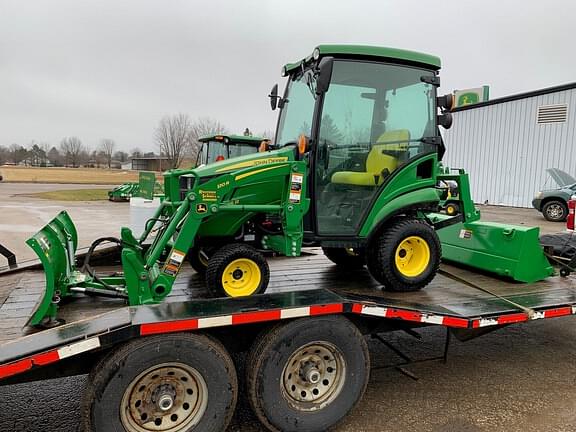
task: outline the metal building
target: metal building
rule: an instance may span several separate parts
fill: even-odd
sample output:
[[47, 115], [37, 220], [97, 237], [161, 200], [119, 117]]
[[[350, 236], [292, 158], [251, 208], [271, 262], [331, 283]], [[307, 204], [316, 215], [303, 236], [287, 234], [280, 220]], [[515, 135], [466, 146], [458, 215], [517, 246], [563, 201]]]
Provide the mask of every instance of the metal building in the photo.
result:
[[169, 161], [168, 157], [164, 156], [153, 156], [149, 157], [133, 157], [131, 160], [132, 170], [157, 171], [163, 171], [169, 168]]
[[452, 128], [443, 133], [447, 149], [444, 159], [445, 166], [465, 168], [470, 174], [472, 195], [475, 202], [520, 207], [531, 207], [531, 200], [537, 191], [547, 188], [556, 188], [546, 174], [546, 168], [558, 168], [576, 177], [576, 83], [568, 84], [505, 97], [453, 109], [454, 122]]

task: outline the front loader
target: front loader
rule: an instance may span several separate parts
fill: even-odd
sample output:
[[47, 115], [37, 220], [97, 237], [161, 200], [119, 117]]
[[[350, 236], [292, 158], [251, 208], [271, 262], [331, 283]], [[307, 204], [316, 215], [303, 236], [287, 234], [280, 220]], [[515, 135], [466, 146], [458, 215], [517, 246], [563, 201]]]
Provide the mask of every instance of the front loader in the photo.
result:
[[[109, 239], [121, 245], [122, 274], [105, 277], [96, 275], [89, 265], [90, 252], [81, 270], [75, 269], [76, 229], [64, 212], [28, 241], [40, 257], [46, 270], [47, 293], [29, 324], [46, 326], [55, 323], [59, 299], [79, 293], [125, 298], [130, 305], [159, 303], [168, 295], [185, 258], [204, 278], [213, 296], [242, 297], [265, 292], [270, 274], [263, 252], [267, 250], [285, 256], [299, 256], [303, 245], [319, 245], [330, 260], [347, 270], [367, 266], [369, 273], [389, 291], [414, 291], [423, 288], [435, 277], [443, 253], [439, 233], [457, 224], [476, 221], [476, 214], [464, 176], [458, 177], [461, 214], [445, 220], [437, 212], [440, 200], [438, 182], [444, 174], [440, 162], [445, 149], [438, 128], [451, 126], [450, 98], [438, 96], [440, 59], [430, 55], [395, 49], [363, 46], [321, 45], [307, 58], [282, 68], [288, 82], [282, 97], [275, 85], [270, 95], [271, 107], [280, 109], [275, 141], [266, 151], [230, 159], [187, 170], [171, 170], [164, 174], [164, 200], [139, 239], [127, 228], [122, 229], [120, 239]], [[513, 255], [519, 253], [517, 243], [495, 242]], [[542, 255], [542, 250], [529, 239], [522, 245], [531, 253]], [[475, 232], [475, 239], [494, 229], [483, 225]], [[465, 263], [475, 265], [475, 257]]]

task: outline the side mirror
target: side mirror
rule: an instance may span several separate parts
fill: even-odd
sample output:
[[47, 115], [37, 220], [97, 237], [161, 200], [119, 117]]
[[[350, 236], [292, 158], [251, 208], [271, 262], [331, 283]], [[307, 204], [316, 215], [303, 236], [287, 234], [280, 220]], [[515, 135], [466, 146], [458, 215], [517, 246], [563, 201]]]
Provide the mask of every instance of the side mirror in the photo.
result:
[[330, 84], [333, 67], [333, 57], [323, 57], [320, 61], [318, 68], [319, 74], [316, 85], [316, 94], [320, 95], [328, 91]]
[[275, 84], [272, 88], [270, 93], [269, 95], [270, 101], [270, 105], [272, 110], [275, 110], [277, 106], [277, 102], [279, 97], [278, 94], [278, 84]]
[[450, 93], [445, 95], [437, 97], [437, 104], [439, 108], [443, 111], [448, 111], [452, 109], [454, 101], [454, 95]]
[[437, 116], [437, 121], [438, 125], [442, 126], [443, 128], [448, 129], [452, 126], [453, 121], [453, 117], [451, 113], [450, 112], [446, 112]]

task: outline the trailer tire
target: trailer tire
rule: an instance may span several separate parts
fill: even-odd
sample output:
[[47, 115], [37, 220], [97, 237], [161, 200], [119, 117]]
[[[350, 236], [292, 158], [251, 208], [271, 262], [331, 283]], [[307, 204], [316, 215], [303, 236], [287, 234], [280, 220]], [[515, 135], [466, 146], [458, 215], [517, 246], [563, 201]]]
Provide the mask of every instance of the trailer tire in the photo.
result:
[[250, 404], [260, 421], [271, 431], [294, 432], [298, 431], [323, 432], [343, 419], [360, 400], [366, 388], [370, 370], [370, 359], [366, 342], [356, 326], [343, 316], [323, 316], [312, 318], [306, 318], [276, 325], [265, 333], [253, 346], [247, 360], [247, 390]]
[[363, 250], [350, 250], [350, 248], [334, 247], [322, 247], [325, 256], [336, 265], [349, 269], [362, 269], [366, 263], [365, 254]]
[[264, 293], [268, 285], [270, 272], [268, 264], [264, 256], [251, 246], [244, 244], [237, 243], [224, 246], [216, 251], [209, 261], [206, 272], [206, 285], [214, 297], [243, 297]]
[[385, 229], [373, 240], [368, 257], [368, 268], [372, 276], [389, 291], [407, 292], [420, 290], [433, 280], [439, 268], [441, 257], [441, 245], [437, 233], [429, 224], [421, 220], [411, 218], [409, 219], [398, 219]]
[[215, 432], [225, 430], [233, 414], [237, 399], [238, 384], [234, 365], [227, 351], [217, 340], [204, 335], [184, 334], [153, 336], [130, 342], [106, 355], [94, 368], [89, 377], [81, 408], [80, 430], [84, 432], [95, 431], [139, 431], [144, 421], [149, 423], [152, 417], [157, 431], [164, 424], [167, 430], [182, 432], [201, 431]]

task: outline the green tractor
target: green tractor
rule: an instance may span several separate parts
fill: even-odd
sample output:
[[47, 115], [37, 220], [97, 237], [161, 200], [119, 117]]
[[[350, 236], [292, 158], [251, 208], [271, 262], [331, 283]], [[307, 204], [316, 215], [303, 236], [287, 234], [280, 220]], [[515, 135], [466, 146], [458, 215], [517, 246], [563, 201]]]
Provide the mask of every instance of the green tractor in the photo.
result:
[[[231, 158], [258, 152], [260, 146], [266, 138], [238, 135], [223, 135], [210, 135], [199, 138], [199, 140], [202, 144], [197, 156], [195, 167]], [[110, 201], [117, 202], [122, 202], [129, 201], [132, 196], [140, 196], [140, 186], [138, 182], [129, 182], [115, 187], [108, 192], [108, 197]], [[163, 191], [160, 184], [156, 183], [154, 187], [155, 191], [155, 195], [162, 195]]]
[[201, 147], [199, 151], [195, 165], [196, 167], [209, 164], [214, 162], [218, 162], [235, 157], [257, 153], [262, 142], [266, 138], [240, 135], [231, 135], [218, 134], [200, 137], [198, 141], [202, 143]]
[[[288, 84], [281, 97], [275, 85], [270, 95], [271, 106], [280, 110], [273, 150], [236, 157], [192, 169], [176, 169], [164, 173], [165, 199], [139, 239], [127, 228], [122, 228], [120, 240], [123, 275], [99, 277], [89, 267], [90, 250], [82, 270], [77, 270], [73, 264], [77, 238], [74, 224], [64, 212], [28, 241], [43, 262], [46, 272], [47, 290], [42, 304], [31, 319], [30, 324], [49, 324], [56, 317], [57, 299], [76, 293], [124, 297], [132, 305], [159, 303], [168, 295], [187, 255], [194, 268], [203, 274], [213, 296], [241, 297], [263, 293], [268, 286], [269, 270], [264, 251], [287, 256], [299, 256], [303, 245], [320, 245], [327, 257], [346, 271], [367, 266], [371, 275], [389, 291], [416, 291], [427, 285], [437, 272], [442, 254], [437, 228], [478, 220], [479, 216], [470, 198], [466, 174], [450, 175], [448, 179], [460, 179], [461, 216], [447, 220], [429, 216], [439, 208], [440, 196], [437, 186], [441, 176], [439, 164], [445, 149], [437, 126], [450, 127], [452, 115], [444, 110], [451, 106], [450, 97], [438, 97], [440, 59], [434, 56], [403, 50], [366, 46], [320, 45], [307, 58], [282, 68]], [[148, 246], [151, 231], [158, 233]], [[451, 248], [456, 251], [459, 246], [456, 242]]]

